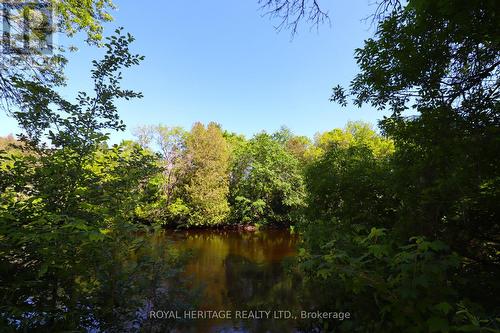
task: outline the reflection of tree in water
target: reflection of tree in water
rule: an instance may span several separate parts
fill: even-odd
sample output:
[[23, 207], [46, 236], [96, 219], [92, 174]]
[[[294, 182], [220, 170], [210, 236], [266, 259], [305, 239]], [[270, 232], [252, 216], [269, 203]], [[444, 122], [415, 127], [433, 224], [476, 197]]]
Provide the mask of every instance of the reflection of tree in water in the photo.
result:
[[[296, 239], [287, 232], [272, 230], [259, 233], [244, 233], [232, 231], [224, 231], [218, 232], [208, 231], [186, 232], [178, 244], [181, 248], [192, 250], [193, 258], [187, 266], [185, 271], [187, 276], [191, 276], [205, 287], [206, 305], [209, 309], [225, 309], [232, 304], [239, 306], [238, 300], [232, 300], [226, 297], [230, 289], [237, 285], [242, 288], [247, 288], [241, 283], [246, 283], [249, 289], [243, 292], [253, 294], [254, 288], [266, 290], [277, 283], [284, 275], [280, 263], [285, 257], [293, 255]], [[232, 276], [227, 273], [228, 266], [233, 266], [236, 275]]]
[[[172, 236], [180, 250], [190, 250], [193, 255], [184, 271], [185, 277], [192, 277], [196, 285], [204, 286], [203, 300], [200, 308], [208, 310], [292, 310], [296, 303], [296, 298], [291, 277], [286, 272], [283, 263], [284, 259], [294, 255], [297, 238], [284, 230], [271, 230], [251, 233], [234, 230], [192, 230], [176, 233]], [[200, 320], [192, 323], [197, 326], [194, 330], [201, 332], [293, 332], [294, 323], [289, 320], [269, 320], [249, 320], [242, 323], [238, 320]]]
[[[272, 311], [297, 309], [296, 296], [294, 293], [294, 285], [291, 277], [287, 275], [281, 262], [256, 263], [242, 256], [230, 254], [226, 258], [224, 262], [227, 285], [227, 302], [233, 306], [236, 310], [265, 310]], [[288, 332], [293, 331], [294, 323], [292, 320], [285, 320], [262, 319], [258, 320], [249, 320], [242, 323], [245, 328], [255, 332]]]
[[245, 304], [256, 299], [260, 299], [271, 290], [274, 285], [280, 282], [283, 277], [283, 269], [279, 263], [267, 263], [257, 264], [242, 256], [230, 254], [224, 260], [225, 273], [228, 290], [228, 297], [231, 303], [236, 305]]

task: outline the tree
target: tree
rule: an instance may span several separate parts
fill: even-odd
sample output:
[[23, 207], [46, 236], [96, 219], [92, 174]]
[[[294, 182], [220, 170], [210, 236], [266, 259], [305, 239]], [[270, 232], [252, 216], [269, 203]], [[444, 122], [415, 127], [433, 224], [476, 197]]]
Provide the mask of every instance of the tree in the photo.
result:
[[158, 149], [161, 155], [162, 173], [161, 186], [163, 194], [165, 197], [166, 205], [170, 204], [172, 199], [174, 190], [179, 183], [182, 177], [182, 172], [186, 169], [183, 165], [186, 146], [187, 133], [180, 127], [170, 127], [161, 125], [155, 126], [144, 126], [136, 129], [136, 135], [141, 145], [147, 148]]
[[180, 127], [170, 127], [162, 125], [154, 126], [143, 126], [136, 129], [135, 134], [141, 146], [148, 150], [157, 152], [158, 156], [157, 163], [161, 171], [150, 180], [148, 187], [149, 199], [136, 211], [137, 217], [147, 223], [155, 223], [160, 225], [164, 225], [169, 223], [182, 224], [186, 221], [190, 210], [186, 202], [185, 192], [183, 188], [186, 181], [186, 174], [188, 170], [188, 162], [186, 151], [186, 144], [188, 133]]
[[[323, 146], [325, 150], [317, 159], [312, 162], [306, 170], [308, 197], [307, 215], [309, 220], [324, 219], [337, 219], [337, 223], [351, 226], [358, 225], [365, 225], [377, 227], [391, 227], [395, 219], [395, 209], [399, 205], [393, 193], [390, 180], [391, 156], [391, 151], [380, 154], [379, 149], [380, 145], [389, 146], [392, 142], [378, 135], [365, 124], [361, 125], [350, 123], [345, 130], [336, 129], [326, 132], [317, 139]], [[359, 130], [361, 128], [364, 135], [360, 135], [359, 131], [352, 132], [353, 128]], [[325, 143], [324, 138], [328, 138], [329, 142]]]
[[285, 147], [287, 151], [295, 157], [299, 161], [301, 166], [305, 166], [313, 160], [314, 156], [314, 147], [312, 141], [308, 137], [304, 136], [294, 136], [287, 142]]
[[141, 286], [149, 285], [151, 276], [167, 272], [164, 266], [158, 271], [145, 259], [134, 260], [131, 252], [147, 251], [137, 236], [140, 230], [131, 222], [142, 195], [142, 186], [157, 170], [154, 156], [137, 145], [127, 143], [109, 148], [105, 145], [108, 130], [119, 130], [124, 128], [114, 103], [117, 98], [140, 97], [139, 93], [122, 89], [119, 84], [121, 69], [138, 64], [142, 57], [129, 53], [129, 44], [134, 39], [129, 35], [123, 35], [119, 29], [116, 35], [108, 39], [106, 45], [107, 52], [103, 60], [94, 62], [92, 73], [95, 96], [79, 93], [75, 104], [65, 100], [52, 88], [37, 81], [16, 80], [16, 86], [21, 98], [23, 111], [13, 113], [24, 133], [19, 137], [29, 154], [1, 154], [0, 177], [0, 287], [0, 326], [2, 330], [59, 331], [90, 329], [124, 331], [137, 317], [137, 311], [147, 297], [145, 290], [156, 289], [157, 285], [141, 291]]
[[296, 34], [301, 21], [305, 20], [313, 26], [318, 26], [323, 23], [329, 22], [328, 12], [324, 10], [317, 0], [259, 0], [258, 3], [261, 4], [261, 9], [272, 18], [276, 18], [279, 22], [276, 28], [278, 31], [284, 28], [291, 30], [292, 37]]
[[288, 223], [293, 221], [292, 213], [302, 206], [305, 195], [303, 181], [298, 162], [281, 144], [265, 133], [260, 133], [250, 140], [235, 153], [231, 175], [231, 190], [230, 198], [233, 209], [233, 219], [238, 223], [254, 223], [258, 222], [279, 223]]
[[206, 128], [202, 123], [195, 123], [192, 128], [187, 140], [186, 149], [188, 164], [186, 183], [186, 200], [191, 208], [189, 220], [189, 225], [218, 225], [225, 221], [229, 212], [229, 208], [227, 197], [229, 190], [228, 176], [229, 166], [229, 150], [219, 125], [213, 123], [209, 123]]
[[64, 83], [64, 77], [62, 71], [67, 61], [63, 54], [65, 47], [52, 45], [51, 34], [58, 32], [63, 33], [70, 37], [80, 30], [86, 31], [88, 44], [99, 44], [102, 38], [102, 23], [112, 19], [107, 10], [115, 7], [111, 0], [75, 2], [70, 0], [23, 1], [15, 0], [3, 1], [0, 17], [4, 25], [4, 37], [0, 41], [0, 63], [4, 64], [0, 68], [0, 106], [7, 110], [14, 106], [18, 106], [21, 101], [21, 97], [14, 83], [15, 79], [20, 79], [36, 81], [42, 84], [60, 85]]
[[[356, 50], [355, 57], [361, 70], [351, 83], [350, 95], [355, 97], [354, 101], [357, 106], [367, 102], [379, 108], [389, 107], [397, 114], [409, 107], [415, 107], [419, 110], [453, 107], [455, 111], [477, 122], [496, 119], [494, 109], [500, 94], [498, 90], [499, 38], [490, 32], [498, 29], [500, 24], [496, 18], [499, 9], [497, 3], [489, 1], [459, 2], [419, 0], [409, 1], [405, 7], [398, 6], [379, 24], [374, 38], [366, 39], [364, 47]], [[346, 91], [337, 85], [331, 99], [342, 103], [346, 102]]]
[[394, 150], [394, 143], [392, 140], [385, 138], [377, 133], [370, 124], [359, 121], [357, 122], [348, 122], [344, 129], [335, 129], [322, 133], [317, 133], [315, 136], [315, 145], [317, 149], [316, 154], [320, 155], [326, 152], [333, 146], [340, 148], [346, 148], [354, 146], [365, 146], [371, 150], [370, 154], [373, 154], [377, 157], [385, 157], [391, 155]]
[[281, 145], [291, 154], [304, 166], [314, 158], [314, 148], [311, 141], [308, 137], [304, 136], [296, 136], [288, 127], [282, 126], [278, 131], [272, 134], [272, 138]]
[[[492, 203], [499, 200], [498, 183], [498, 138], [500, 123], [499, 98], [500, 45], [498, 35], [490, 33], [499, 29], [497, 15], [499, 11], [498, 3], [489, 1], [457, 2], [420, 0], [410, 2], [403, 8], [395, 9], [378, 26], [375, 37], [367, 40], [363, 48], [356, 50], [356, 57], [361, 72], [352, 80], [349, 94], [353, 96], [355, 104], [369, 103], [379, 108], [389, 107], [393, 112], [392, 116], [380, 122], [385, 133], [396, 141], [396, 172], [399, 192], [405, 203], [402, 212], [408, 234], [417, 233], [445, 240], [454, 249], [483, 270], [500, 272], [500, 262], [493, 254], [498, 244], [499, 227], [497, 221], [499, 217], [498, 205]], [[347, 94], [341, 87], [335, 87], [333, 100], [346, 104]], [[412, 109], [418, 115], [405, 118], [403, 111]]]
[[[455, 285], [457, 292], [445, 301], [457, 314], [475, 312], [474, 316], [487, 318], [499, 311], [495, 296], [498, 292], [498, 284], [492, 282], [500, 271], [498, 252], [500, 228], [497, 222], [499, 218], [499, 170], [497, 161], [499, 129], [499, 96], [500, 46], [498, 34], [491, 34], [499, 29], [498, 13], [500, 8], [496, 1], [446, 1], [412, 0], [403, 6], [397, 5], [380, 17], [374, 37], [366, 40], [364, 46], [354, 53], [361, 70], [351, 82], [348, 90], [338, 86], [333, 89], [332, 100], [347, 106], [347, 97], [352, 96], [355, 106], [368, 103], [377, 108], [391, 110], [393, 114], [381, 121], [382, 130], [395, 144], [392, 170], [394, 190], [400, 202], [397, 212], [397, 222], [391, 231], [390, 240], [410, 245], [408, 238], [416, 235], [446, 244], [459, 255], [456, 275], [452, 271], [445, 273], [450, 285]], [[484, 318], [483, 325], [493, 327], [493, 320]], [[429, 322], [438, 323], [428, 313]], [[471, 300], [477, 304], [473, 305], [463, 305]], [[410, 111], [414, 114], [408, 117], [405, 111]]]

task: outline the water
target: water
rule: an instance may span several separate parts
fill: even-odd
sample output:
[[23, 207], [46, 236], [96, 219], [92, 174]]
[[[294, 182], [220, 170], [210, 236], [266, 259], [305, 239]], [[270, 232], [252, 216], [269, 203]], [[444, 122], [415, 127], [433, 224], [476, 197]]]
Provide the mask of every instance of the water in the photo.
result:
[[[197, 310], [214, 311], [226, 311], [231, 314], [231, 319], [191, 319], [190, 324], [192, 332], [293, 332], [295, 324], [293, 318], [282, 318], [295, 313], [297, 297], [294, 286], [294, 279], [291, 274], [287, 274], [287, 261], [291, 260], [296, 253], [297, 237], [286, 230], [268, 230], [252, 232], [233, 230], [192, 230], [179, 232], [169, 231], [164, 236], [168, 240], [173, 240], [176, 248], [193, 252], [185, 268], [185, 276], [192, 279], [193, 285], [203, 287], [201, 302]], [[255, 317], [244, 320], [238, 317], [246, 316]]]

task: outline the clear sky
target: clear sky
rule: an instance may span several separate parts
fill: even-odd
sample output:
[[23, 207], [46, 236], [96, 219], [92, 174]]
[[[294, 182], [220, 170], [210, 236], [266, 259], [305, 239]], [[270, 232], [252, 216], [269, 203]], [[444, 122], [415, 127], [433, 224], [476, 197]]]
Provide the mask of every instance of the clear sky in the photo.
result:
[[[370, 0], [335, 1], [322, 0], [321, 5], [330, 11], [331, 23], [312, 30], [305, 22], [293, 40], [286, 29], [278, 33], [274, 28], [278, 21], [263, 17], [256, 0], [195, 0], [145, 1], [115, 0], [119, 10], [113, 12], [114, 22], [105, 25], [105, 31], [109, 36], [117, 26], [122, 26], [137, 38], [131, 49], [145, 56], [145, 60], [138, 66], [124, 72], [123, 87], [143, 91], [143, 99], [118, 103], [121, 117], [128, 126], [126, 133], [112, 134], [112, 142], [131, 137], [130, 130], [139, 125], [152, 124], [179, 125], [189, 129], [194, 121], [220, 123], [225, 129], [250, 136], [262, 130], [273, 132], [284, 124], [295, 133], [312, 137], [316, 132], [344, 126], [348, 120], [364, 120], [375, 124], [384, 114], [367, 106], [361, 109], [351, 106], [344, 108], [328, 101], [332, 87], [339, 83], [345, 85], [358, 71], [353, 55], [355, 48], [363, 46], [363, 40], [371, 36], [374, 30], [369, 21], [364, 21], [375, 9]], [[89, 76], [91, 60], [99, 57], [103, 51], [85, 45], [79, 37], [71, 40], [80, 50], [69, 55], [69, 63], [66, 70], [69, 85], [62, 90], [64, 96], [71, 98], [77, 90], [89, 90], [91, 83]], [[0, 135], [17, 132], [15, 122], [0, 113]]]

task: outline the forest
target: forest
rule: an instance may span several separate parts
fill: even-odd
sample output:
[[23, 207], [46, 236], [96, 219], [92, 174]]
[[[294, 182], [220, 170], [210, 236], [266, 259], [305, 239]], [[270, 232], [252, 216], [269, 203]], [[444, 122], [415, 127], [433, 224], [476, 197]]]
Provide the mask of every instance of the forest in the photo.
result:
[[[191, 310], [199, 301], [199, 293], [181, 273], [191, 255], [169, 244], [147, 241], [149, 236], [169, 230], [248, 230], [285, 229], [299, 236], [296, 256], [287, 263], [286, 274], [301, 277], [294, 280], [298, 306], [319, 310], [345, 308], [353, 313], [352, 320], [308, 320], [298, 323], [296, 329], [305, 332], [500, 332], [500, 215], [500, 108], [500, 36], [499, 3], [495, 1], [411, 0], [407, 2], [382, 1], [374, 15], [375, 34], [353, 53], [360, 71], [347, 86], [334, 86], [330, 101], [350, 109], [368, 104], [391, 113], [375, 124], [356, 120], [310, 137], [297, 135], [285, 126], [273, 133], [262, 131], [250, 137], [223, 128], [218, 122], [195, 122], [190, 129], [168, 124], [128, 126], [136, 139], [110, 144], [110, 132], [126, 130], [116, 101], [143, 97], [141, 93], [121, 87], [122, 71], [136, 71], [144, 57], [131, 51], [135, 37], [121, 29], [105, 31], [102, 24], [111, 19], [112, 1], [87, 1], [77, 7], [73, 1], [50, 1], [57, 5], [61, 32], [69, 37], [78, 32], [87, 35], [88, 47], [102, 47], [104, 56], [94, 61], [90, 76], [93, 85], [69, 99], [57, 90], [65, 82], [63, 71], [66, 59], [58, 54], [3, 52], [0, 73], [2, 110], [18, 123], [21, 133], [0, 138], [0, 331], [5, 332], [167, 332], [177, 327], [174, 320], [153, 321], [144, 314], [145, 308]], [[306, 14], [287, 18], [298, 10], [294, 6], [286, 14], [279, 5], [298, 6], [300, 1], [260, 2], [293, 33], [299, 20], [322, 23], [321, 11], [316, 1], [307, 1]], [[314, 291], [314, 304], [305, 296]]]

